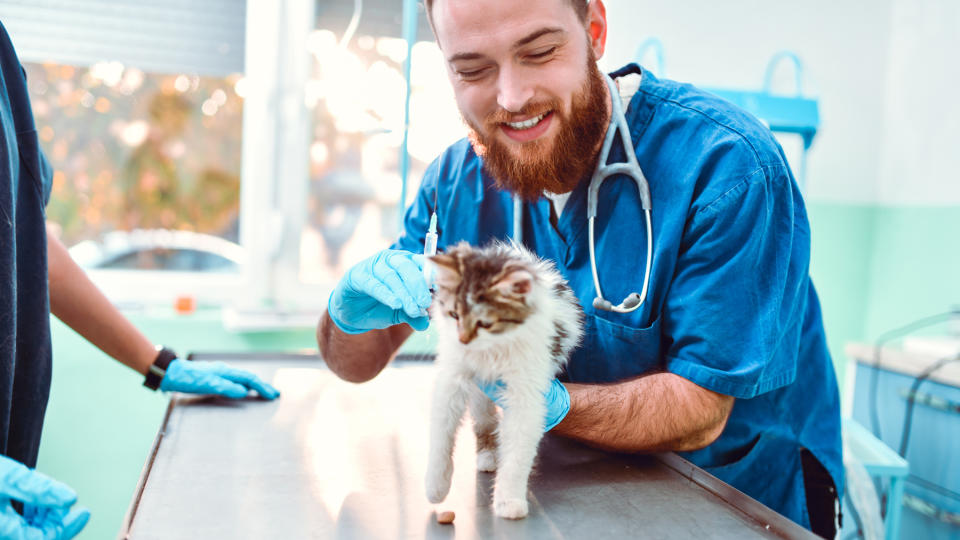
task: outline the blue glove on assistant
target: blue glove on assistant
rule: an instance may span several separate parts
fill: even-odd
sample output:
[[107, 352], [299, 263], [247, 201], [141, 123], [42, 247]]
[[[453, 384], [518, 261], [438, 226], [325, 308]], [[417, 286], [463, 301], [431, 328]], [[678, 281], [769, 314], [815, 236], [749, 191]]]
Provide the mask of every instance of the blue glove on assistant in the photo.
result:
[[221, 362], [195, 362], [175, 359], [168, 366], [159, 387], [162, 391], [173, 391], [196, 394], [213, 394], [235, 399], [241, 399], [248, 395], [249, 390], [255, 390], [261, 397], [271, 400], [279, 397], [279, 391], [248, 371], [232, 368]]
[[[545, 419], [544, 432], [550, 431], [563, 420], [570, 410], [570, 397], [569, 393], [563, 384], [555, 378], [551, 382], [550, 386], [544, 393], [547, 409]], [[501, 381], [497, 380], [492, 382], [475, 381], [480, 388], [494, 403], [503, 408], [502, 396], [503, 390], [507, 387]]]
[[339, 282], [328, 300], [328, 312], [333, 322], [343, 331], [350, 334], [356, 334], [375, 329], [381, 329], [405, 322], [415, 329], [422, 331], [427, 329], [429, 322], [426, 311], [432, 300], [423, 272], [424, 259], [422, 255], [400, 250], [384, 250], [353, 266]]
[[[5, 456], [0, 456], [0, 538], [12, 540], [65, 540], [75, 537], [89, 521], [90, 511], [84, 508], [70, 509], [78, 497], [71, 488]], [[13, 499], [22, 502], [24, 506], [24, 515], [20, 515], [12, 506]]]

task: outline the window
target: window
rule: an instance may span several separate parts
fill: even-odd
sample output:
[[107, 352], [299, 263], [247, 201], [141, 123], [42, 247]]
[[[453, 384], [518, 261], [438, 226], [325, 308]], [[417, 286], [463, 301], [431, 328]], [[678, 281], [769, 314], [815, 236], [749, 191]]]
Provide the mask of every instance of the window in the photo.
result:
[[[309, 79], [305, 85], [305, 103], [310, 112], [309, 181], [306, 214], [299, 240], [299, 278], [308, 284], [336, 281], [351, 265], [393, 242], [400, 230], [402, 173], [401, 165], [406, 87], [404, 65], [408, 52], [407, 42], [400, 37], [400, 25], [377, 24], [376, 4], [360, 17], [373, 19], [350, 34], [348, 19], [331, 12], [333, 8], [317, 3], [317, 27], [309, 32], [305, 43], [311, 64]], [[432, 41], [419, 41], [412, 45], [410, 117], [407, 146], [409, 157], [406, 204], [411, 201], [427, 165], [448, 145], [463, 136], [464, 131], [443, 66], [441, 53]], [[390, 15], [397, 16], [400, 5], [395, 4]], [[431, 34], [419, 34], [419, 39], [430, 39]]]
[[[5, 21], [25, 64], [42, 144], [56, 172], [49, 217], [61, 225], [64, 240], [94, 265], [113, 269], [92, 271], [92, 277], [114, 300], [168, 301], [179, 293], [233, 306], [233, 327], [244, 327], [243, 313], [321, 310], [333, 285], [352, 264], [389, 244], [398, 235], [402, 207], [412, 199], [426, 166], [464, 131], [440, 57], [422, 11], [415, 13], [418, 40], [410, 46], [402, 37], [401, 10], [415, 8], [416, 2], [356, 1], [286, 0], [280, 3], [227, 0], [194, 3], [148, 4], [132, 0], [117, 0], [108, 6], [93, 0], [78, 0], [65, 8], [56, 0], [36, 0], [5, 13]], [[187, 262], [197, 252], [207, 252], [211, 239], [242, 246], [243, 257], [226, 256], [228, 262]], [[404, 69], [408, 53], [412, 61], [409, 124], [405, 139], [409, 158], [406, 200], [401, 202], [406, 88]], [[195, 236], [172, 247], [158, 239], [174, 231]], [[131, 267], [169, 270], [163, 273], [129, 271]]]
[[[207, 2], [141, 2], [137, 0], [71, 0], [33, 0], [4, 5], [4, 22], [24, 65], [41, 144], [56, 173], [47, 216], [61, 227], [61, 237], [79, 259], [88, 261], [92, 279], [116, 302], [169, 302], [178, 294], [192, 294], [202, 301], [221, 301], [236, 295], [241, 279], [236, 269], [247, 265], [236, 243], [241, 225], [240, 201], [245, 105], [243, 93], [247, 1], [243, 0], [211, 0]], [[172, 233], [190, 236], [175, 247], [163, 244]], [[241, 264], [215, 264], [217, 254], [223, 252]], [[193, 250], [199, 254], [188, 264], [186, 259]], [[98, 266], [137, 268], [98, 270]], [[135, 245], [140, 254], [123, 251]]]
[[237, 242], [238, 236], [242, 119], [242, 79], [238, 74], [225, 77], [205, 77], [183, 74], [152, 74], [114, 62], [102, 62], [86, 68], [60, 64], [24, 63], [40, 141], [55, 172], [51, 198], [47, 211], [48, 219], [61, 226], [63, 242], [70, 247], [82, 241], [95, 241], [112, 232], [139, 229], [191, 230]]

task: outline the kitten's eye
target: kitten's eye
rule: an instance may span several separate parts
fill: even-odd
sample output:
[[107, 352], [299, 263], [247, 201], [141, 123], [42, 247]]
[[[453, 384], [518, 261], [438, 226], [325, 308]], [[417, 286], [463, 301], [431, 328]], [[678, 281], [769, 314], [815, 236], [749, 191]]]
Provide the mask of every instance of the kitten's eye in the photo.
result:
[[453, 312], [452, 310], [447, 313], [452, 319], [456, 320], [460, 319], [459, 318], [458, 314], [454, 311]]
[[491, 328], [493, 324], [490, 322], [484, 321], [480, 320], [482, 321], [477, 321], [477, 326], [480, 328], [487, 329]]

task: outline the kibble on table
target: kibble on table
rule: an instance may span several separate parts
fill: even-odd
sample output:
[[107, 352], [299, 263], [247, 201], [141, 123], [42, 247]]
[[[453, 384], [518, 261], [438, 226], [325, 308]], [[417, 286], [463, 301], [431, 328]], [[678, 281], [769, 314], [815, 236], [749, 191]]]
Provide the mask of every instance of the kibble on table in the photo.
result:
[[455, 513], [452, 511], [443, 511], [438, 514], [436, 519], [438, 524], [452, 524], [455, 518]]

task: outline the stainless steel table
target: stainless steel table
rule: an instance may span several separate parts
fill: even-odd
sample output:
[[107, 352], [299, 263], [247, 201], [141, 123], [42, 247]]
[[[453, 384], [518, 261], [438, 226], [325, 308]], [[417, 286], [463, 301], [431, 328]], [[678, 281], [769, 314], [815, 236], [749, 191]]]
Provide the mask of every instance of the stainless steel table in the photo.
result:
[[[807, 531], [673, 454], [645, 456], [604, 453], [560, 437], [544, 438], [530, 488], [531, 514], [524, 520], [512, 521], [494, 517], [490, 508], [493, 475], [476, 471], [473, 433], [465, 424], [458, 439], [452, 490], [446, 501], [435, 507], [425, 499], [424, 480], [433, 369], [429, 362], [396, 362], [372, 381], [359, 385], [340, 381], [315, 357], [288, 355], [227, 357], [228, 363], [253, 371], [280, 389], [282, 397], [273, 403], [251, 398], [242, 402], [174, 394], [119, 536], [137, 540], [157, 539], [464, 538], [590, 538], [815, 538]], [[455, 510], [454, 525], [436, 524], [435, 511]]]

